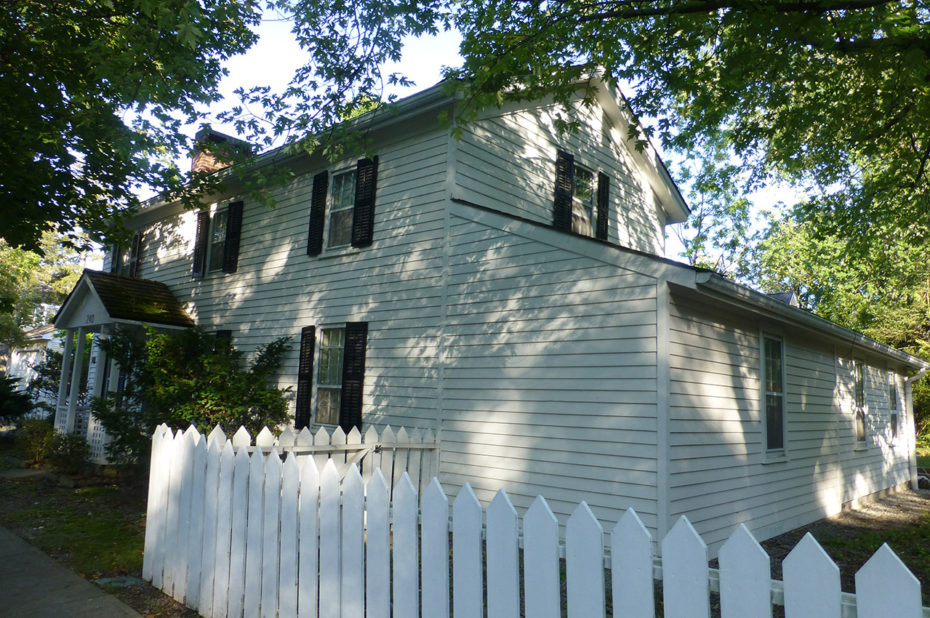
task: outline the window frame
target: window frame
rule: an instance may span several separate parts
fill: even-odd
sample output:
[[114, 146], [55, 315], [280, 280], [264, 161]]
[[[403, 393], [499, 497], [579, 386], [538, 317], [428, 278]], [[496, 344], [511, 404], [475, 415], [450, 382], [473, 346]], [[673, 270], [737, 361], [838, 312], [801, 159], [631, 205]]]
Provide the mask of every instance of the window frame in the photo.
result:
[[[358, 173], [357, 166], [351, 166], [338, 168], [330, 172], [328, 184], [324, 226], [324, 250], [338, 250], [352, 248], [352, 231], [357, 189], [357, 181]], [[345, 243], [336, 244], [332, 243], [333, 217], [335, 213], [343, 213], [348, 216], [348, 235]], [[337, 178], [350, 176], [351, 197], [348, 201], [348, 205], [342, 205], [337, 211], [335, 207]]]
[[897, 375], [895, 371], [889, 369], [888, 373], [889, 401], [889, 422], [891, 426], [891, 438], [892, 442], [896, 441], [898, 437], [900, 428], [900, 418], [899, 399]]
[[866, 424], [866, 415], [867, 409], [866, 398], [867, 364], [863, 359], [853, 358], [853, 401], [854, 429], [856, 448], [860, 449], [868, 445], [868, 434]]
[[[787, 393], [785, 353], [786, 349], [785, 338], [780, 334], [765, 330], [761, 330], [759, 347], [760, 353], [760, 419], [762, 427], [762, 443], [763, 451], [767, 458], [785, 459], [787, 455]], [[780, 401], [780, 421], [781, 447], [770, 447], [769, 411], [768, 402], [770, 396], [777, 396]], [[773, 341], [778, 343], [779, 355], [779, 391], [770, 391], [768, 387], [769, 368], [767, 350], [767, 341]]]
[[[340, 412], [343, 381], [343, 367], [345, 355], [345, 335], [346, 327], [345, 323], [317, 324], [316, 341], [314, 352], [314, 366], [312, 386], [311, 423], [315, 425], [340, 426]], [[332, 384], [322, 384], [320, 376], [322, 372], [324, 347], [328, 350], [335, 349], [335, 346], [324, 346], [324, 334], [330, 331], [342, 331], [342, 337], [338, 366], [339, 376], [339, 386]], [[339, 404], [335, 411], [335, 420], [331, 422], [324, 422], [319, 420], [320, 395], [319, 388], [334, 390], [339, 389]]]
[[[207, 243], [205, 255], [205, 274], [208, 274], [223, 270], [228, 234], [229, 216], [229, 209], [230, 203], [222, 205], [217, 205], [210, 211], [210, 221], [207, 236]], [[222, 241], [218, 243], [213, 239], [216, 234], [217, 218], [221, 213], [223, 217]], [[213, 254], [218, 251], [217, 265], [212, 262], [217, 257]]]
[[[597, 200], [597, 171], [574, 160], [573, 165], [572, 192], [572, 232], [581, 236], [592, 238], [596, 238], [598, 209]], [[585, 201], [578, 196], [579, 180], [579, 172], [589, 176], [588, 187], [588, 197]], [[590, 228], [585, 230], [576, 225], [576, 222], [586, 224]]]

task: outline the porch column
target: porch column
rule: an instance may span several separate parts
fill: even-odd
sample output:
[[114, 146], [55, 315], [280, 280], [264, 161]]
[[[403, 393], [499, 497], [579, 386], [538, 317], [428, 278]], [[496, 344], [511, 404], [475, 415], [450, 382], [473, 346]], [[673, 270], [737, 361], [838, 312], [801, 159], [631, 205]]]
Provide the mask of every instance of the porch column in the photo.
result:
[[58, 394], [55, 410], [55, 420], [54, 425], [56, 429], [61, 430], [66, 426], [67, 419], [62, 417], [61, 413], [62, 407], [66, 402], [69, 382], [68, 379], [71, 369], [74, 333], [74, 329], [66, 329], [66, 333], [65, 344], [63, 352], [62, 364]]
[[75, 352], [72, 372], [70, 393], [68, 402], [67, 423], [65, 429], [65, 433], [69, 434], [73, 433], [75, 425], [80, 388], [80, 384], [84, 363], [84, 351], [87, 331], [85, 327], [79, 327], [77, 333], [77, 343]]

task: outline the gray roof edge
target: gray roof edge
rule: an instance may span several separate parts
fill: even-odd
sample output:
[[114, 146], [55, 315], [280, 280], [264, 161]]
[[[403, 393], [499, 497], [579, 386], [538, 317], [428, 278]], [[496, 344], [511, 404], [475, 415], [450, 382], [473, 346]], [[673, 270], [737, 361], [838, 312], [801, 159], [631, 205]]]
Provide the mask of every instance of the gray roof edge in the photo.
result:
[[818, 330], [836, 338], [850, 342], [908, 365], [918, 370], [930, 370], [930, 362], [888, 345], [801, 309], [792, 307], [748, 287], [732, 282], [715, 273], [704, 271], [697, 272], [695, 281], [697, 288], [726, 296], [747, 305], [770, 312], [786, 320], [814, 330]]

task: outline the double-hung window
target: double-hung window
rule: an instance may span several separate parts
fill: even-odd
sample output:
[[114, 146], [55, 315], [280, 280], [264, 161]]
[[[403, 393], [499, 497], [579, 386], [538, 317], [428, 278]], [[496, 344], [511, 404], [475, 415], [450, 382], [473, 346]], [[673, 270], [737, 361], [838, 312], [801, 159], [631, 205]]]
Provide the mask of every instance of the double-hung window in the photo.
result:
[[556, 160], [555, 194], [553, 214], [553, 223], [554, 227], [581, 235], [593, 237], [603, 240], [608, 240], [609, 207], [610, 203], [609, 191], [610, 178], [602, 172], [598, 172], [575, 162], [574, 155], [558, 150]]
[[193, 277], [202, 278], [206, 273], [218, 271], [232, 273], [237, 272], [243, 209], [243, 202], [235, 202], [219, 207], [213, 212], [205, 211], [198, 213], [193, 262]]
[[854, 360], [854, 387], [855, 409], [855, 430], [857, 443], [864, 443], [866, 439], [865, 414], [865, 363], [860, 360]]
[[143, 233], [141, 231], [134, 234], [128, 250], [119, 244], [114, 244], [111, 250], [110, 261], [110, 272], [115, 274], [124, 275], [131, 277], [137, 277], [141, 276]]
[[322, 424], [337, 424], [339, 420], [344, 358], [345, 328], [325, 328], [321, 330], [316, 392], [317, 396], [316, 415], [316, 422]]
[[348, 433], [353, 426], [361, 428], [368, 326], [367, 322], [349, 322], [342, 326], [304, 327], [301, 332], [298, 372], [295, 425], [299, 429], [312, 424], [339, 425]]
[[374, 159], [360, 159], [354, 168], [334, 172], [324, 171], [314, 175], [311, 196], [307, 254], [311, 256], [322, 254], [325, 245], [326, 250], [347, 247], [365, 248], [373, 243], [374, 216], [378, 161], [376, 156]]
[[783, 339], [769, 335], [763, 335], [763, 375], [766, 451], [783, 451], [785, 443], [785, 403], [784, 380]]
[[891, 427], [891, 436], [893, 440], [897, 438], [899, 426], [898, 403], [898, 392], [896, 378], [895, 372], [891, 371], [888, 373], [889, 395], [890, 421]]

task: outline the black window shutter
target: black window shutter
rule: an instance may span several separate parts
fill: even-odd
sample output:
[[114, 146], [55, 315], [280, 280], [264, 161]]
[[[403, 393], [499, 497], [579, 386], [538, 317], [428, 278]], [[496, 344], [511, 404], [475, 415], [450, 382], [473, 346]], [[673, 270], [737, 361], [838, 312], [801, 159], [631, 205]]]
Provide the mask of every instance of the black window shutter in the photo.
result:
[[195, 278], [203, 278], [205, 271], [207, 247], [209, 240], [210, 216], [209, 212], [199, 212], [197, 216], [197, 224], [193, 262], [192, 276]]
[[314, 175], [312, 189], [307, 251], [308, 255], [313, 256], [319, 255], [322, 251], [325, 216], [325, 208], [328, 189], [328, 179], [329, 175], [327, 170]]
[[133, 235], [129, 258], [129, 268], [128, 275], [131, 277], [139, 277], [141, 272], [142, 250], [142, 244], [143, 236], [142, 232], [138, 232]]
[[109, 272], [115, 274], [119, 273], [121, 258], [121, 249], [119, 243], [115, 243], [112, 245], [111, 262]]
[[357, 164], [355, 196], [351, 246], [356, 247], [366, 247], [371, 245], [373, 240], [373, 234], [378, 161], [377, 155], [373, 160], [367, 158], [359, 160]]
[[602, 240], [608, 240], [609, 211], [610, 195], [609, 191], [610, 183], [610, 177], [600, 171], [598, 174], [597, 199], [597, 215], [595, 237]]
[[554, 227], [568, 231], [572, 231], [572, 206], [574, 175], [574, 156], [559, 149], [557, 152], [556, 165], [555, 192], [553, 222]]
[[315, 326], [302, 327], [299, 355], [295, 421], [295, 428], [299, 430], [309, 425], [310, 421], [314, 355], [315, 337]]
[[228, 208], [228, 213], [226, 235], [224, 244], [223, 261], [223, 273], [234, 273], [237, 271], [242, 223], [243, 209], [243, 202], [240, 201], [231, 203]]
[[343, 430], [347, 433], [354, 427], [362, 428], [362, 410], [368, 326], [368, 322], [348, 322], [345, 328], [345, 340], [343, 374], [339, 423]]

